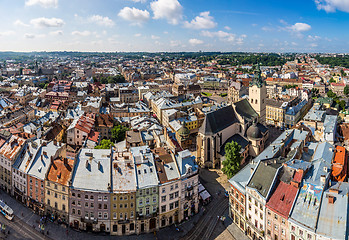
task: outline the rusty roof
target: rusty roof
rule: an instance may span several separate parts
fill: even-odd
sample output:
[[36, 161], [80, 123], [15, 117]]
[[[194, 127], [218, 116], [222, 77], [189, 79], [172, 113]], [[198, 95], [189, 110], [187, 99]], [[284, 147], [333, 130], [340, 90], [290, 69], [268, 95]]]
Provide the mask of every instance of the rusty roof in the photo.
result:
[[4, 156], [12, 161], [14, 161], [16, 156], [20, 151], [24, 145], [25, 141], [26, 140], [22, 138], [15, 135], [13, 135], [0, 149], [0, 154]]
[[65, 158], [57, 158], [57, 159], [52, 162], [48, 171], [47, 178], [48, 180], [63, 185], [68, 186], [69, 184], [69, 180], [70, 180], [74, 164], [74, 160]]

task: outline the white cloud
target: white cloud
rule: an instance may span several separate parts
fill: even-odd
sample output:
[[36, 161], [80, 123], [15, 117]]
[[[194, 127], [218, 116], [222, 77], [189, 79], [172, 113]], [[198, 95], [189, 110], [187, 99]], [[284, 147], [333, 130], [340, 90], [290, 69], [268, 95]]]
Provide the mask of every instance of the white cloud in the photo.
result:
[[25, 36], [25, 38], [31, 39], [38, 38], [42, 38], [46, 36], [45, 34], [36, 34], [26, 33]]
[[141, 37], [143, 35], [141, 33], [137, 33], [133, 35], [136, 37]]
[[151, 35], [151, 39], [156, 40], [156, 39], [160, 39], [160, 37], [155, 35]]
[[275, 29], [269, 26], [264, 26], [260, 29], [267, 32], [269, 31], [273, 31]]
[[20, 26], [27, 27], [30, 25], [26, 24], [25, 23], [18, 19], [13, 23], [15, 26]]
[[316, 36], [308, 35], [308, 39], [307, 37], [308, 41], [316, 41], [322, 39], [320, 38], [322, 37], [318, 36], [314, 35]]
[[110, 17], [105, 17], [98, 15], [94, 15], [89, 18], [89, 20], [92, 22], [97, 23], [97, 24], [102, 26], [111, 27], [115, 25], [114, 21], [109, 18]]
[[14, 31], [10, 30], [8, 31], [0, 32], [0, 37], [13, 35], [16, 33]]
[[289, 29], [290, 29], [295, 32], [303, 32], [311, 30], [311, 26], [309, 24], [303, 23], [295, 23], [295, 24], [289, 27]]
[[324, 10], [327, 12], [334, 12], [337, 10], [343, 11], [345, 12], [349, 12], [349, 1], [347, 0], [315, 0], [316, 5], [318, 10]]
[[189, 39], [189, 43], [194, 46], [199, 45], [205, 43], [201, 40], [197, 39], [193, 38], [194, 39]]
[[153, 19], [167, 19], [168, 23], [175, 25], [179, 23], [179, 22], [182, 18], [182, 12], [183, 8], [180, 3], [176, 0], [158, 0], [151, 2], [150, 6], [152, 10], [154, 15]]
[[48, 18], [43, 17], [39, 18], [33, 19], [29, 22], [36, 27], [61, 27], [65, 24], [63, 20], [58, 18]]
[[51, 31], [49, 34], [52, 36], [59, 36], [63, 35], [63, 31], [62, 30], [59, 30], [55, 31]]
[[118, 16], [126, 20], [134, 23], [139, 25], [140, 24], [149, 20], [150, 16], [149, 12], [146, 10], [141, 10], [136, 8], [124, 7], [123, 10], [122, 8], [118, 14]]
[[26, 0], [25, 5], [28, 6], [40, 5], [41, 7], [48, 8], [57, 8], [58, 6], [58, 0]]
[[201, 34], [206, 37], [210, 37], [213, 38], [215, 37], [222, 41], [231, 42], [237, 44], [242, 44], [245, 38], [247, 38], [247, 35], [243, 34], [239, 36], [236, 36], [236, 34], [234, 34], [222, 31], [213, 32], [207, 31], [202, 31]]
[[316, 43], [312, 43], [311, 42], [310, 47], [314, 48], [318, 46], [318, 44]]
[[231, 30], [231, 27], [227, 26], [225, 26], [224, 29], [229, 30], [227, 31]]
[[184, 27], [188, 28], [197, 29], [208, 29], [213, 28], [217, 26], [217, 23], [215, 22], [213, 17], [209, 15], [211, 13], [208, 11], [204, 12], [201, 12], [200, 15], [195, 17], [196, 18], [190, 21], [192, 22], [185, 21], [184, 23]]
[[177, 40], [171, 40], [170, 43], [171, 48], [172, 47], [176, 47], [180, 46], [181, 42]]
[[86, 30], [84, 31], [73, 31], [71, 34], [74, 36], [80, 36], [85, 37], [91, 35], [91, 32]]

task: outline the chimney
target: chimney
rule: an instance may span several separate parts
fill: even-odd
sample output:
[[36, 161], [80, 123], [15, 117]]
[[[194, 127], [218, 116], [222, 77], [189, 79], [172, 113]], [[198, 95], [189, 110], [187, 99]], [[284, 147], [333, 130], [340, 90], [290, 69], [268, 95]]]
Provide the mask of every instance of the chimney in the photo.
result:
[[98, 162], [98, 167], [99, 171], [101, 167], [101, 164], [99, 160]]
[[64, 158], [63, 161], [64, 161], [64, 165], [66, 165], [67, 167], [68, 163], [68, 159], [66, 158]]
[[88, 168], [89, 166], [89, 162], [90, 161], [86, 160], [85, 167]]
[[52, 157], [51, 155], [50, 160], [52, 164], [54, 163], [53, 158], [53, 156]]
[[55, 139], [53, 141], [53, 143], [56, 147], [57, 144], [57, 140]]
[[252, 175], [254, 171], [254, 168], [251, 168], [250, 172], [251, 172]]
[[328, 195], [328, 202], [329, 204], [333, 204], [335, 199], [334, 200], [334, 196], [330, 195]]

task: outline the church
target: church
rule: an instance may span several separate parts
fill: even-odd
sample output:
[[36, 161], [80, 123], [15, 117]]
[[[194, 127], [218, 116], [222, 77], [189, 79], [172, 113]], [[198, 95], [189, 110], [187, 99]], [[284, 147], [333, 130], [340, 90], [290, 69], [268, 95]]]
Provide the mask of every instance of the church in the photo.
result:
[[254, 77], [251, 81], [249, 88], [249, 99], [243, 99], [230, 105], [222, 107], [215, 111], [207, 113], [204, 121], [198, 132], [197, 143], [197, 161], [202, 167], [213, 168], [222, 168], [221, 163], [224, 159], [224, 148], [226, 143], [236, 141], [241, 147], [241, 153], [243, 157], [241, 164], [243, 164], [249, 156], [255, 157], [264, 150], [265, 143], [269, 135], [269, 130], [264, 126], [266, 114], [266, 106], [265, 99], [267, 95], [265, 82], [261, 79], [261, 73], [258, 67]]

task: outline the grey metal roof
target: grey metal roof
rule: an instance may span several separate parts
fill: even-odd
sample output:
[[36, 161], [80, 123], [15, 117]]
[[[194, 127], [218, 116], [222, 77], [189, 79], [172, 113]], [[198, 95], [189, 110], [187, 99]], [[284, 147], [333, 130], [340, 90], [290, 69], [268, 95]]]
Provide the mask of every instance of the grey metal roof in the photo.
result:
[[130, 148], [130, 150], [132, 154], [136, 169], [136, 173], [137, 185], [139, 189], [153, 187], [158, 185], [158, 177], [156, 173], [156, 168], [153, 154], [150, 150], [148, 146], [141, 146], [139, 147], [134, 147]]
[[[325, 191], [321, 205], [317, 227], [316, 233], [324, 237], [332, 239], [347, 239], [348, 237], [347, 225], [348, 207], [348, 197], [349, 183], [345, 182], [338, 183], [333, 183], [331, 187]], [[329, 198], [334, 196], [334, 202], [329, 204]]]
[[245, 194], [245, 188], [256, 166], [257, 165], [253, 162], [249, 163], [235, 175], [228, 181], [242, 193]]
[[87, 191], [93, 191], [108, 192], [108, 186], [110, 186], [111, 176], [111, 157], [112, 159], [111, 149], [92, 149], [82, 148], [77, 158], [72, 179], [72, 188]]

